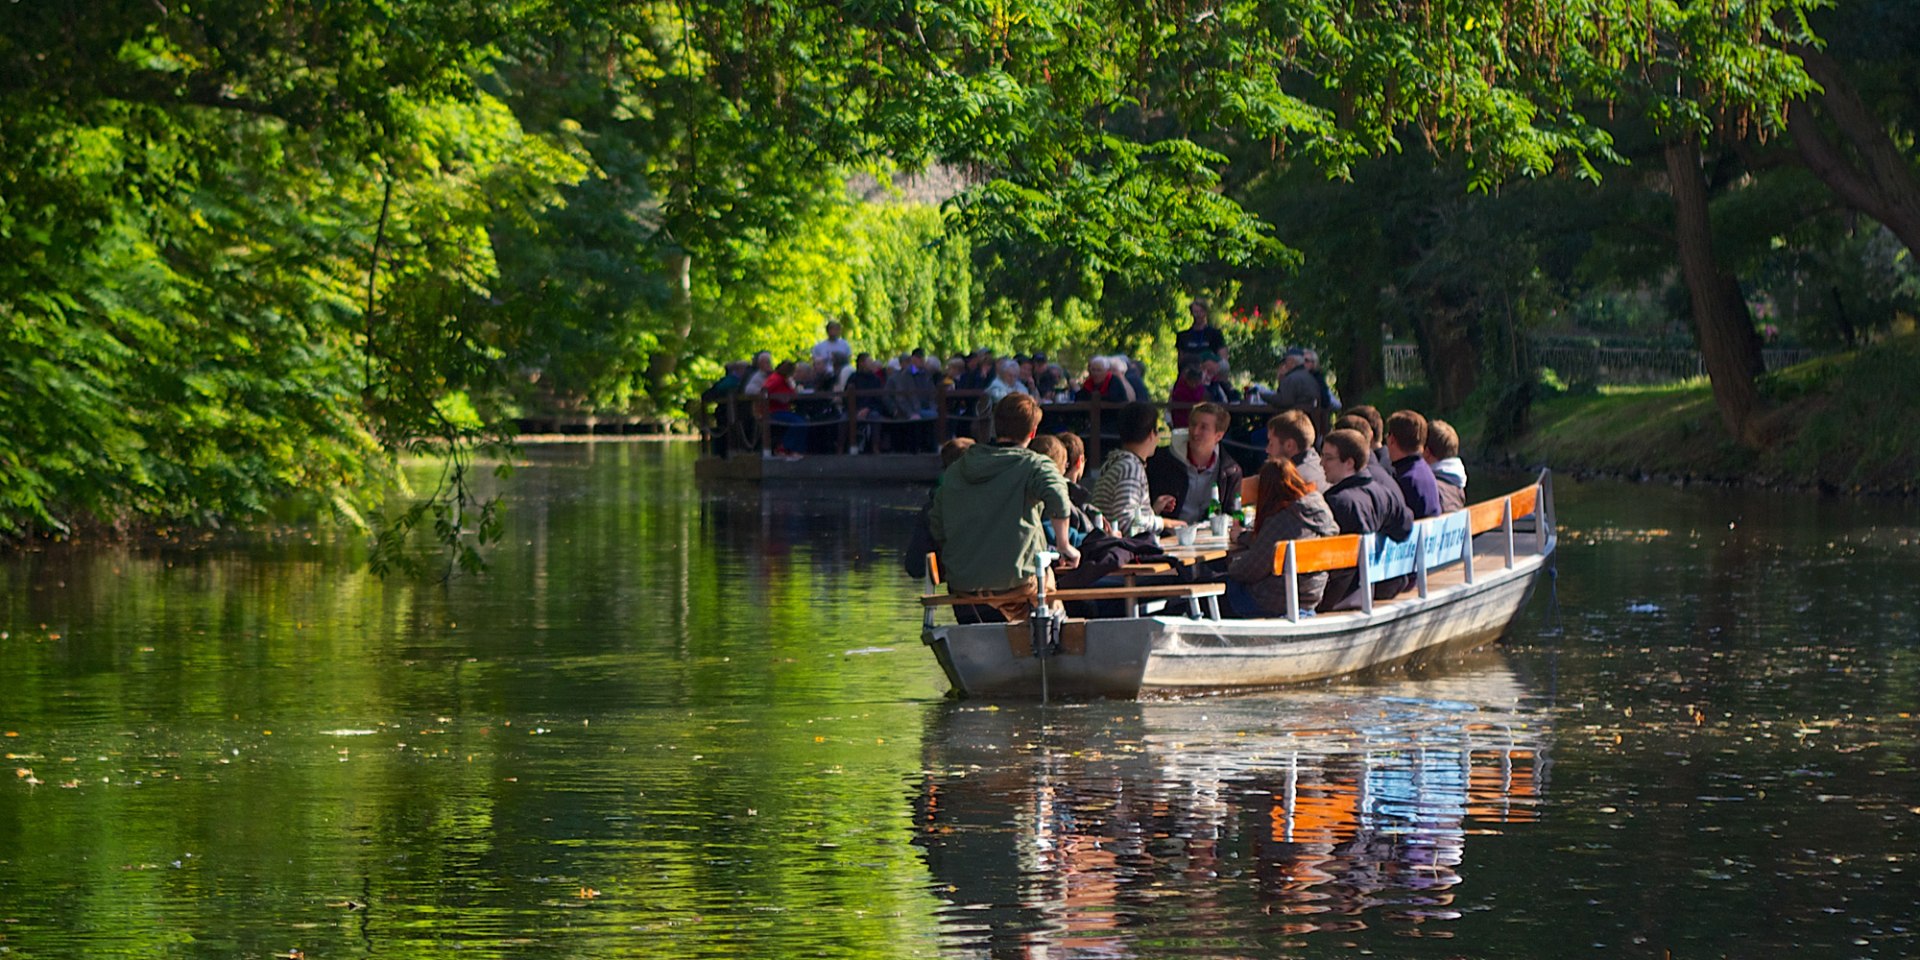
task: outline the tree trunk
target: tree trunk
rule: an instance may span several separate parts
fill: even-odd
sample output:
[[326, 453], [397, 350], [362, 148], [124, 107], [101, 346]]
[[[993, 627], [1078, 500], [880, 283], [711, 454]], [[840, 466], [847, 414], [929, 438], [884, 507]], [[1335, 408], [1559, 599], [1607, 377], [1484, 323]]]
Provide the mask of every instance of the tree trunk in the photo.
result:
[[1433, 392], [1436, 412], [1448, 412], [1458, 409], [1475, 388], [1481, 365], [1481, 350], [1474, 328], [1477, 321], [1452, 296], [1436, 295], [1414, 323], [1422, 354], [1423, 368]]
[[651, 397], [657, 407], [664, 397], [668, 382], [676, 370], [681, 354], [692, 331], [693, 315], [691, 292], [691, 256], [683, 247], [673, 247], [665, 257], [665, 265], [673, 288], [669, 308], [672, 326], [657, 346], [649, 361], [647, 373]]
[[1345, 322], [1343, 359], [1338, 388], [1346, 403], [1358, 402], [1357, 398], [1383, 384], [1382, 342], [1377, 306], [1373, 295], [1369, 293], [1364, 303], [1350, 301], [1351, 310]]
[[[1885, 124], [1867, 106], [1837, 61], [1822, 51], [1800, 45], [1788, 45], [1788, 51], [1801, 58], [1809, 75], [1825, 89], [1823, 95], [1789, 104], [1788, 128], [1803, 163], [1847, 205], [1886, 225], [1914, 255], [1920, 256], [1920, 176], [1890, 137]], [[1814, 110], [1816, 102], [1839, 134], [1843, 144], [1836, 145], [1823, 130]]]
[[1737, 280], [1719, 266], [1713, 247], [1706, 185], [1701, 172], [1699, 146], [1690, 134], [1668, 142], [1664, 148], [1675, 214], [1675, 234], [1682, 270], [1690, 295], [1696, 337], [1725, 428], [1743, 445], [1756, 448], [1761, 443], [1755, 428], [1761, 403], [1755, 379], [1764, 372], [1761, 344]]

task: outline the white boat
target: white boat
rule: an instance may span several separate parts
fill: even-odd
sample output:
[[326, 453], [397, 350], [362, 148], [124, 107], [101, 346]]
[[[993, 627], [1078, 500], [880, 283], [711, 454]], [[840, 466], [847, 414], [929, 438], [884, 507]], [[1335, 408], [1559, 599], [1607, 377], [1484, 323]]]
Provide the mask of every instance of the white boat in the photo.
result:
[[1286, 543], [1276, 552], [1276, 573], [1291, 579], [1293, 574], [1351, 567], [1369, 584], [1412, 573], [1417, 587], [1391, 600], [1365, 602], [1360, 610], [1314, 615], [1296, 609], [1286, 618], [1220, 619], [1217, 606], [1221, 584], [1203, 584], [1056, 592], [1056, 599], [1095, 599], [1134, 594], [1143, 599], [1185, 596], [1193, 616], [1148, 615], [1084, 620], [1038, 616], [1027, 622], [935, 625], [934, 610], [955, 602], [947, 596], [924, 596], [923, 641], [932, 649], [959, 697], [1013, 698], [1161, 696], [1303, 683], [1356, 674], [1478, 646], [1502, 636], [1525, 604], [1538, 574], [1548, 568], [1556, 543], [1551, 477], [1544, 470], [1536, 482], [1512, 493], [1416, 523], [1414, 535], [1402, 543], [1362, 534]]

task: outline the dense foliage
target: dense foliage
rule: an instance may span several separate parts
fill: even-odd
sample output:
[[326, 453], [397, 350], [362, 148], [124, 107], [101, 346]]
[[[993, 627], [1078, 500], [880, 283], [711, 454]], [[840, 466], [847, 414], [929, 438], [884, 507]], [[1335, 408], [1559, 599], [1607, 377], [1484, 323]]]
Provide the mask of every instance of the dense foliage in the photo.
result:
[[[1519, 331], [1572, 318], [1687, 315], [1710, 352], [1755, 340], [1746, 295], [1807, 341], [1857, 341], [1914, 305], [1911, 83], [1916, 18], [1900, 4], [1781, 0], [1408, 3], [1376, 7], [1321, 0], [798, 5], [760, 0], [243, 3], [110, 0], [78, 10], [17, 4], [0, 33], [0, 420], [0, 533], [125, 524], [215, 523], [292, 502], [357, 521], [384, 496], [396, 453], [454, 454], [438, 488], [388, 529], [434, 528], [471, 563], [472, 534], [495, 526], [469, 495], [474, 453], [516, 409], [676, 411], [725, 360], [762, 348], [796, 354], [832, 315], [865, 347], [1120, 349], [1158, 357], [1189, 292], [1213, 293], [1223, 318], [1264, 310], [1243, 355], [1271, 357], [1276, 338], [1317, 341], [1355, 389], [1370, 386], [1382, 326], [1418, 339], [1441, 402], [1453, 404], [1488, 378], [1524, 377]], [[962, 178], [944, 205], [854, 198], [850, 179], [884, 181], [934, 161]], [[1712, 212], [1711, 231], [1684, 225], [1690, 157]]]

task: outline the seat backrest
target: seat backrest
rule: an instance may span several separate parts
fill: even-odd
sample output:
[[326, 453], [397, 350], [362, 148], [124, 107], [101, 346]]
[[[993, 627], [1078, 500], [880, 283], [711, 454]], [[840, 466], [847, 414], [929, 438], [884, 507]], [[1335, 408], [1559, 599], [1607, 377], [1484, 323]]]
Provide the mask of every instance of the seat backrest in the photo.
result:
[[[1296, 573], [1303, 574], [1351, 568], [1358, 566], [1361, 536], [1352, 534], [1292, 541], [1294, 549]], [[1275, 575], [1284, 575], [1286, 542], [1277, 545], [1274, 563]]]
[[1536, 483], [1505, 496], [1469, 505], [1469, 530], [1471, 535], [1477, 535], [1500, 527], [1506, 515], [1504, 509], [1507, 504], [1511, 503], [1511, 516], [1515, 519], [1533, 514], [1538, 509], [1540, 486]]

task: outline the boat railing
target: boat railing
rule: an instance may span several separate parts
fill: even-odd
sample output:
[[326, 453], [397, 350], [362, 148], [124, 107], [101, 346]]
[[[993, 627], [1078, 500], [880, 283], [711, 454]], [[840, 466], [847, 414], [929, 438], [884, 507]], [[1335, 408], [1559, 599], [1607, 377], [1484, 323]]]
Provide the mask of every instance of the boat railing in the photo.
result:
[[1420, 598], [1429, 596], [1428, 573], [1461, 562], [1466, 584], [1475, 583], [1474, 538], [1484, 533], [1500, 530], [1505, 568], [1512, 569], [1518, 561], [1515, 520], [1533, 518], [1533, 551], [1541, 556], [1551, 552], [1554, 545], [1551, 473], [1543, 469], [1537, 482], [1503, 496], [1474, 504], [1460, 510], [1415, 522], [1411, 536], [1400, 542], [1373, 533], [1288, 541], [1276, 545], [1274, 573], [1284, 579], [1288, 621], [1299, 622], [1298, 575], [1355, 568], [1362, 613], [1373, 612], [1372, 584], [1412, 574]]
[[[772, 397], [731, 393], [700, 403], [696, 420], [714, 456], [760, 455], [777, 447], [777, 435], [795, 427], [807, 432], [832, 430], [831, 453], [873, 452], [875, 445], [863, 435], [870, 430], [924, 431], [926, 435], [900, 437], [900, 445], [929, 453], [953, 436], [990, 440], [991, 408], [984, 390], [934, 387], [929, 390], [865, 389], [825, 390]], [[1043, 400], [1041, 432], [1071, 431], [1084, 438], [1089, 466], [1103, 463], [1105, 452], [1118, 444], [1118, 411], [1127, 403], [1104, 400]], [[1223, 404], [1233, 422], [1222, 445], [1245, 454], [1241, 461], [1264, 459], [1264, 445], [1253, 441], [1279, 408], [1259, 403]], [[1148, 400], [1167, 416], [1189, 412], [1197, 403]], [[772, 414], [775, 402], [797, 417], [776, 420]]]

